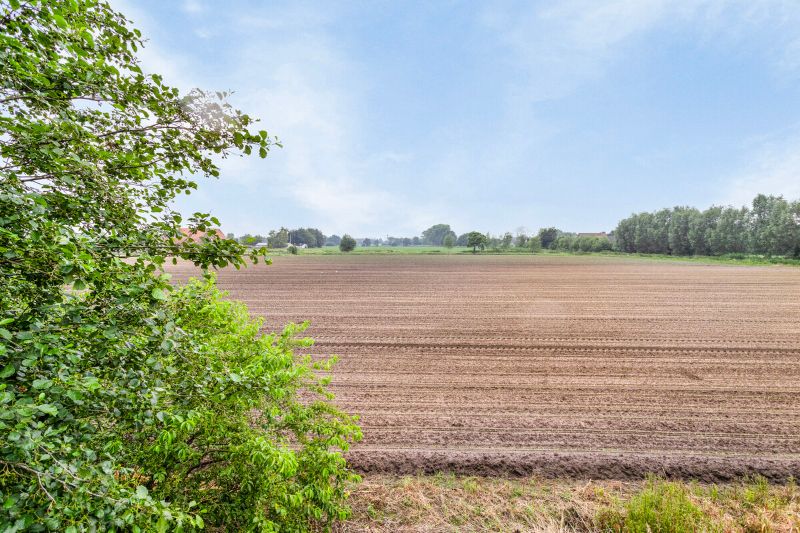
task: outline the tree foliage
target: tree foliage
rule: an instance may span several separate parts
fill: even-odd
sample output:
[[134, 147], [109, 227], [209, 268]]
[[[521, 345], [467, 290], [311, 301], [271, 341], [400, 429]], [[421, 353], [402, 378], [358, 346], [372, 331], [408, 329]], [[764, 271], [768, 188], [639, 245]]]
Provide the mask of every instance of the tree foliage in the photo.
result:
[[325, 380], [314, 376], [315, 365], [292, 354], [294, 346], [305, 347], [310, 341], [293, 339], [304, 327], [291, 325], [280, 335], [262, 336], [242, 305], [222, 301], [211, 280], [173, 289], [161, 268], [167, 260], [187, 260], [203, 268], [245, 265], [261, 255], [230, 239], [209, 238], [196, 242], [182, 238], [182, 224], [202, 233], [220, 224], [211, 215], [197, 212], [186, 221], [170, 207], [175, 197], [198, 186], [189, 176], [218, 176], [216, 158], [255, 153], [264, 158], [275, 142], [265, 131], [253, 131], [254, 120], [228, 105], [225, 94], [196, 91], [184, 95], [138, 68], [136, 52], [143, 45], [140, 33], [105, 2], [92, 0], [48, 1], [0, 0], [0, 391], [0, 530], [188, 530], [208, 524], [233, 530], [299, 528], [311, 521], [325, 521], [346, 515], [344, 484], [354, 477], [338, 453], [360, 434], [352, 419], [326, 404]]
[[538, 236], [542, 247], [546, 249], [550, 249], [557, 238], [561, 233], [561, 231], [554, 227], [549, 227], [547, 228], [541, 228], [538, 233]]
[[473, 248], [473, 253], [477, 252], [478, 248], [482, 250], [487, 246], [488, 240], [486, 235], [477, 231], [474, 231], [467, 234], [467, 241], [466, 246]]
[[800, 201], [790, 202], [779, 196], [758, 195], [753, 201], [751, 208], [719, 207], [715, 206], [703, 211], [688, 207], [677, 207], [652, 213], [646, 212], [635, 214], [619, 222], [615, 234], [618, 250], [625, 252], [630, 252], [681, 255], [717, 255], [743, 253], [800, 257]]
[[453, 232], [448, 224], [436, 224], [422, 232], [422, 244], [437, 246], [442, 246], [446, 236], [451, 235], [455, 238], [455, 233]]
[[296, 245], [304, 244], [310, 248], [318, 248], [324, 246], [326, 241], [326, 237], [319, 229], [310, 227], [306, 228], [301, 228], [290, 230], [288, 233], [288, 238], [290, 243]]
[[354, 238], [347, 234], [344, 234], [340, 240], [339, 245], [340, 251], [345, 252], [349, 252], [355, 249], [356, 245], [356, 242]]

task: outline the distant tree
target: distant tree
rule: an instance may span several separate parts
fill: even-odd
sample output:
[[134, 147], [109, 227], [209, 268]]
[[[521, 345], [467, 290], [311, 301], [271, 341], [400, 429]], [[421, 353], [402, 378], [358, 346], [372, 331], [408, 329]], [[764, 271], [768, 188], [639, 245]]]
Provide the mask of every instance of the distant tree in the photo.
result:
[[227, 233], [226, 238], [229, 240], [236, 240], [234, 233]]
[[446, 235], [443, 241], [443, 245], [447, 248], [451, 248], [453, 247], [455, 243], [455, 239], [453, 235], [451, 234], [447, 234], [449, 235]]
[[356, 240], [347, 234], [342, 236], [339, 245], [339, 249], [343, 252], [349, 252], [355, 249], [356, 245]]
[[503, 236], [500, 241], [500, 247], [505, 250], [507, 250], [511, 245], [513, 240], [513, 236], [510, 232], [506, 232]]
[[521, 248], [522, 248], [526, 247], [530, 239], [530, 237], [525, 233], [518, 233], [515, 239], [515, 246]]
[[542, 247], [540, 238], [537, 236], [528, 239], [526, 244], [528, 249], [533, 253], [541, 252]]
[[406, 247], [412, 245], [413, 240], [411, 238], [405, 237], [407, 238], [402, 238], [402, 246]]
[[543, 228], [539, 230], [538, 234], [542, 247], [548, 249], [552, 248], [554, 243], [561, 232], [561, 231], [553, 227]]
[[334, 234], [329, 237], [325, 240], [325, 246], [337, 246], [339, 245], [341, 241], [341, 237], [338, 237], [340, 236]]
[[798, 202], [791, 203], [779, 196], [758, 195], [752, 202], [752, 208], [719, 207], [715, 206], [701, 212], [694, 208], [684, 207], [635, 214], [620, 221], [615, 231], [616, 247], [619, 251], [681, 255], [715, 255], [748, 253], [787, 256], [800, 255], [800, 220]]
[[411, 244], [415, 246], [417, 246], [421, 244], [421, 241], [419, 237], [418, 236], [414, 236], [411, 240]]
[[250, 246], [263, 242], [266, 242], [266, 237], [260, 235], [256, 235], [246, 234], [238, 238], [238, 242], [245, 245]]
[[441, 246], [445, 237], [449, 234], [455, 235], [448, 224], [436, 224], [422, 232], [422, 243], [435, 246]]
[[267, 238], [267, 241], [269, 248], [283, 248], [287, 246], [289, 241], [289, 232], [287, 228], [282, 227], [280, 230], [271, 230]]
[[558, 250], [563, 251], [578, 251], [577, 244], [576, 242], [577, 238], [575, 234], [569, 233], [560, 232], [556, 239], [550, 244], [550, 249]]
[[700, 212], [696, 209], [687, 207], [675, 207], [672, 212], [669, 220], [668, 235], [668, 242], [670, 253], [678, 256], [692, 255], [693, 251], [692, 242], [690, 238], [690, 230], [692, 223]]
[[476, 253], [478, 248], [484, 250], [487, 244], [487, 236], [477, 231], [474, 231], [467, 234], [467, 246], [472, 248], [474, 253]]
[[468, 239], [469, 235], [470, 234], [466, 233], [461, 235], [456, 239], [456, 246], [461, 246], [466, 247], [468, 244]]
[[367, 247], [371, 246], [372, 244], [372, 240], [369, 238], [364, 238], [362, 242], [362, 246]]

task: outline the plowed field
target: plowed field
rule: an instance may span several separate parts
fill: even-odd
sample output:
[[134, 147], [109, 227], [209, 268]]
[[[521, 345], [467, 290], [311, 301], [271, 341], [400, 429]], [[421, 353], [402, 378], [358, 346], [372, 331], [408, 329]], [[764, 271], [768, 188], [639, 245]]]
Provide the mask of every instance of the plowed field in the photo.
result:
[[[313, 353], [340, 355], [332, 386], [339, 406], [362, 417], [364, 440], [353, 448], [349, 458], [362, 470], [401, 472], [445, 470], [466, 473], [501, 473], [614, 478], [638, 477], [649, 471], [716, 481], [756, 472], [773, 479], [800, 477], [800, 269], [789, 267], [752, 267], [594, 257], [514, 256], [361, 256], [280, 256], [273, 265], [221, 271], [218, 281], [231, 297], [246, 302], [253, 313], [264, 315], [269, 329], [279, 329], [287, 321], [312, 321], [308, 334], [317, 340]], [[171, 268], [180, 280], [192, 271], [181, 266]]]

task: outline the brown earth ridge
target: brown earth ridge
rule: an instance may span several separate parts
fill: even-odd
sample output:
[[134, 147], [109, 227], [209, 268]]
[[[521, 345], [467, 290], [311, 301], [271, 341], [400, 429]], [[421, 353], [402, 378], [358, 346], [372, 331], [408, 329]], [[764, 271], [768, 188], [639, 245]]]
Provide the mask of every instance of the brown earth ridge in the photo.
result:
[[[219, 286], [266, 320], [265, 329], [278, 331], [286, 322], [312, 321], [308, 333], [316, 342], [311, 354], [339, 356], [330, 387], [341, 409], [360, 415], [365, 438], [348, 453], [349, 460], [361, 471], [402, 473], [447, 471], [466, 474], [501, 474], [631, 480], [649, 473], [717, 482], [759, 473], [776, 482], [800, 476], [800, 269], [791, 267], [753, 267], [584, 256], [304, 256], [276, 258], [274, 265], [219, 272]], [[169, 270], [181, 281], [196, 271], [181, 263]]]

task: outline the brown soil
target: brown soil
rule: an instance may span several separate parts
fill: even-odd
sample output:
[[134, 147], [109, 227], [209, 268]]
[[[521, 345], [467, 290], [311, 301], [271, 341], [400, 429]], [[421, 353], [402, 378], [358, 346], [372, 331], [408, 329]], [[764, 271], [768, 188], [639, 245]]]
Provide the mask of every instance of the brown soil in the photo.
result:
[[[747, 267], [584, 257], [510, 256], [282, 256], [270, 267], [259, 265], [240, 271], [228, 269], [219, 274], [219, 285], [266, 319], [267, 329], [280, 329], [285, 322], [311, 320], [308, 334], [317, 340], [312, 354], [339, 354], [331, 388], [341, 408], [360, 415], [365, 438], [348, 456], [360, 470], [404, 473], [446, 470], [459, 473], [539, 475], [626, 479], [652, 472], [716, 482], [758, 472], [775, 481], [800, 476], [800, 269], [789, 267]], [[189, 267], [172, 267], [178, 280], [192, 273]]]

